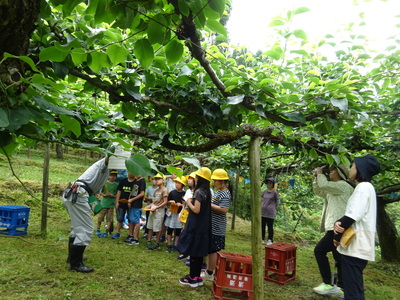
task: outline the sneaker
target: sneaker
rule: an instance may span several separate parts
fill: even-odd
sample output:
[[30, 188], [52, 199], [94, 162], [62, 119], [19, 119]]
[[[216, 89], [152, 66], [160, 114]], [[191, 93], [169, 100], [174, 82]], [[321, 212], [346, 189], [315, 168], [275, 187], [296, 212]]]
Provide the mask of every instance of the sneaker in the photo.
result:
[[268, 238], [267, 245], [269, 245], [273, 244], [273, 241], [269, 239]]
[[181, 254], [177, 257], [176, 258], [176, 259], [181, 260], [183, 260], [187, 258], [187, 256], [182, 254]]
[[147, 233], [144, 233], [142, 237], [143, 239], [147, 239], [148, 235]]
[[128, 234], [127, 238], [125, 239], [125, 243], [131, 242], [129, 241], [131, 240], [134, 238], [132, 236]]
[[153, 248], [152, 246], [152, 250], [157, 250], [161, 247], [160, 246], [158, 243], [154, 243]]
[[116, 239], [120, 238], [120, 233], [114, 233], [114, 235], [110, 238], [114, 239]]
[[148, 241], [146, 245], [146, 248], [149, 250], [153, 250], [153, 246], [151, 241]]
[[315, 292], [321, 295], [334, 294], [337, 290], [338, 288], [329, 284], [321, 283], [320, 285], [312, 289], [315, 291]]
[[167, 249], [166, 252], [173, 252], [173, 245], [167, 245]]
[[[199, 282], [198, 280], [200, 277], [191, 278], [189, 275], [187, 275], [184, 277], [179, 279], [179, 281], [182, 285], [186, 285], [194, 288], [199, 286]], [[201, 281], [201, 285], [203, 285], [202, 279]]]
[[344, 293], [342, 289], [340, 287], [334, 286], [335, 290], [335, 292], [331, 294], [334, 296], [339, 298], [344, 299]]
[[109, 235], [109, 233], [107, 232], [105, 232], [99, 235], [100, 238], [108, 237]]
[[201, 272], [201, 276], [202, 280], [209, 281], [213, 281], [214, 279], [214, 275], [213, 273], [211, 274], [208, 273], [208, 270], [202, 270]]
[[98, 236], [101, 234], [100, 229], [96, 229], [96, 233], [94, 233]]
[[165, 236], [163, 236], [165, 235], [161, 236], [159, 242], [165, 242], [166, 240]]
[[204, 285], [203, 280], [203, 279], [200, 275], [200, 277], [196, 277], [193, 279], [197, 280], [197, 284], [199, 284], [196, 286], [203, 286]]
[[123, 224], [123, 229], [129, 229], [129, 226], [127, 224]]
[[133, 237], [128, 241], [126, 241], [126, 244], [129, 245], [139, 245], [139, 241], [133, 238]]

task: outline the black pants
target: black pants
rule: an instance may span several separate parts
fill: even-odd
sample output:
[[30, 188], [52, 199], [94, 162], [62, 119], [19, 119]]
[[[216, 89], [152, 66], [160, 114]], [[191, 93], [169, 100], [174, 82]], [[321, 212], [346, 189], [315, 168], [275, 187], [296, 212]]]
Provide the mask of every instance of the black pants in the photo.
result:
[[322, 279], [325, 284], [331, 284], [331, 270], [329, 260], [327, 256], [328, 252], [332, 252], [335, 261], [335, 265], [337, 269], [338, 279], [337, 286], [342, 287], [343, 285], [342, 276], [341, 257], [333, 243], [334, 234], [333, 230], [326, 232], [324, 236], [318, 243], [314, 249], [314, 253], [319, 269]]
[[266, 226], [268, 226], [268, 240], [274, 241], [273, 240], [274, 231], [273, 227], [274, 219], [269, 218], [265, 217], [262, 217], [262, 240], [265, 240], [266, 230]]
[[343, 282], [344, 286], [343, 287], [345, 299], [350, 300], [365, 300], [364, 294], [363, 271], [369, 261], [361, 259], [354, 257], [347, 256], [345, 255], [341, 255], [341, 259], [343, 274]]

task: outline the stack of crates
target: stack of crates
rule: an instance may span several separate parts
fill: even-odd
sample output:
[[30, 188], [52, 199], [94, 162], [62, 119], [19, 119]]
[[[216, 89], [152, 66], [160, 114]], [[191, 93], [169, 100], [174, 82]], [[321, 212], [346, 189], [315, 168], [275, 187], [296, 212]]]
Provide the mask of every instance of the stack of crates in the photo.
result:
[[268, 281], [274, 282], [281, 285], [284, 285], [294, 280], [296, 276], [296, 252], [297, 246], [285, 243], [274, 243], [265, 247], [266, 252], [265, 257], [265, 279]]
[[[252, 256], [232, 253], [224, 252], [217, 252], [217, 260], [213, 285], [213, 294], [214, 298], [219, 300], [242, 299], [253, 300], [252, 273]], [[228, 298], [233, 297], [235, 298]]]
[[0, 205], [0, 233], [13, 236], [26, 235], [27, 233], [28, 224], [30, 208], [29, 207], [14, 205]]

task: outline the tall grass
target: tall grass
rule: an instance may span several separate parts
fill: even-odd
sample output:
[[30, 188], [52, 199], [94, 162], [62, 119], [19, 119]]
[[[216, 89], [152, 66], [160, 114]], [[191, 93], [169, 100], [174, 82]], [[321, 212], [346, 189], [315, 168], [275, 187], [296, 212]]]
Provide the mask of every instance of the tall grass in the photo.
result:
[[[206, 282], [205, 286], [193, 289], [179, 284], [178, 278], [187, 274], [189, 270], [184, 263], [176, 259], [177, 253], [166, 253], [166, 245], [162, 244], [161, 250], [153, 251], [147, 250], [143, 238], [138, 246], [128, 246], [123, 242], [127, 232], [123, 231], [121, 239], [100, 238], [94, 237], [85, 254], [88, 259], [85, 264], [96, 269], [94, 273], [84, 274], [69, 271], [66, 262], [67, 246], [70, 224], [67, 212], [62, 206], [59, 194], [66, 182], [73, 180], [79, 175], [95, 160], [89, 159], [84, 160], [81, 154], [81, 161], [63, 161], [51, 160], [50, 191], [47, 234], [43, 236], [40, 231], [41, 202], [31, 197], [13, 177], [5, 157], [0, 155], [0, 205], [9, 204], [28, 205], [31, 209], [27, 236], [13, 237], [0, 235], [0, 299], [126, 299], [155, 300], [160, 299], [205, 300], [212, 299], [212, 282]], [[307, 229], [301, 225], [298, 229], [302, 234], [293, 233], [287, 229], [283, 221], [276, 224], [276, 241], [286, 242], [297, 245], [297, 268], [296, 280], [284, 286], [264, 281], [265, 299], [330, 299], [316, 294], [311, 289], [321, 281], [313, 254], [313, 243], [300, 238]], [[369, 263], [364, 273], [366, 295], [366, 299], [399, 299], [400, 283], [399, 265], [378, 262]], [[20, 154], [11, 159], [15, 170], [37, 199], [41, 199], [42, 159], [40, 155], [27, 159], [24, 154]], [[236, 217], [235, 231], [228, 230], [225, 251], [251, 255], [251, 235], [250, 222]], [[93, 217], [93, 221], [97, 222], [97, 217]], [[230, 214], [227, 222], [231, 222]]]

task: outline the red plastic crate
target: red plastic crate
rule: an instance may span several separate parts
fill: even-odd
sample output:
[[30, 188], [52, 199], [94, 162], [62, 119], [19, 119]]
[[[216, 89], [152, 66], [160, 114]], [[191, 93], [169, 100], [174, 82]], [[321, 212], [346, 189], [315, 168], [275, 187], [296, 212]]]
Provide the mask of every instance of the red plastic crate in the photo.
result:
[[265, 247], [266, 252], [265, 259], [265, 279], [269, 281], [284, 285], [289, 282], [294, 280], [296, 276], [296, 252], [297, 246], [285, 243], [274, 243]]
[[2, 205], [0, 208], [0, 233], [14, 236], [23, 235], [27, 234], [27, 230], [29, 217], [30, 208], [29, 207], [14, 205]]
[[224, 252], [218, 252], [215, 275], [214, 280], [217, 286], [224, 288], [228, 288], [241, 290], [252, 291], [252, 257], [248, 255], [239, 254]]
[[236, 300], [240, 299], [247, 300], [253, 300], [253, 292], [251, 291], [243, 291], [220, 287], [220, 286], [216, 285], [215, 281], [214, 280], [212, 294], [213, 292], [214, 299], [219, 300]]
[[234, 299], [232, 300], [240, 299], [253, 300], [252, 273], [252, 257], [248, 255], [239, 254], [224, 252], [217, 252], [217, 260], [214, 277], [213, 292], [214, 299], [222, 300], [227, 300]]

